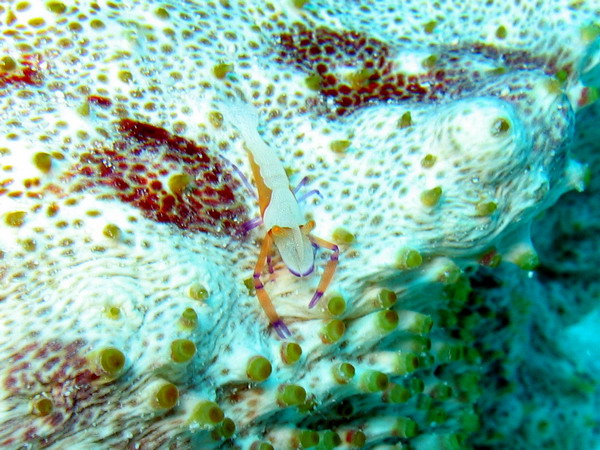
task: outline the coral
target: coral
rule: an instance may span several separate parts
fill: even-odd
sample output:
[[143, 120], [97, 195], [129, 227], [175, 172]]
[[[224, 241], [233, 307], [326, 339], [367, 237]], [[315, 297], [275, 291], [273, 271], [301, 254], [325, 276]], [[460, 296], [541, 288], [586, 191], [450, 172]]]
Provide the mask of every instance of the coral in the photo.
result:
[[[585, 334], [597, 313], [597, 259], [596, 172], [600, 34], [595, 1], [438, 2], [434, 9], [417, 0], [340, 2], [326, 0], [126, 2], [44, 1], [31, 0], [0, 5], [3, 29], [0, 62], [0, 331], [0, 445], [9, 448], [369, 448], [389, 446], [423, 449], [486, 448], [589, 448], [599, 435], [597, 361], [582, 354], [594, 341]], [[294, 278], [277, 255], [267, 261], [266, 289], [293, 335], [282, 341], [270, 327], [252, 289], [252, 271], [266, 229], [254, 226], [258, 212], [244, 140], [225, 110], [232, 101], [249, 103], [257, 110], [259, 133], [282, 161], [307, 218], [316, 221], [315, 233], [340, 247], [339, 266], [330, 287], [315, 309], [306, 308], [330, 253], [317, 251], [315, 275]]]

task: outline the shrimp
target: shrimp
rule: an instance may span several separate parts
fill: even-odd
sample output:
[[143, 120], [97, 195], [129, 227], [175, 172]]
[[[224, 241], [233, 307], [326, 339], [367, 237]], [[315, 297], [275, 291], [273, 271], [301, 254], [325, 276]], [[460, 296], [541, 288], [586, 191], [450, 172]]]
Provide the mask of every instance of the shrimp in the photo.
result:
[[297, 277], [305, 277], [313, 273], [315, 262], [315, 251], [318, 247], [329, 249], [332, 253], [308, 307], [313, 308], [324, 294], [334, 275], [339, 259], [339, 246], [311, 234], [316, 224], [312, 220], [305, 222], [303, 213], [292, 189], [282, 164], [274, 150], [263, 140], [258, 131], [258, 123], [259, 119], [257, 111], [249, 104], [236, 102], [225, 102], [224, 116], [239, 132], [247, 148], [251, 168], [258, 192], [258, 202], [262, 221], [267, 231], [263, 240], [253, 275], [253, 280], [257, 297], [271, 324], [282, 339], [289, 337], [291, 333], [284, 322], [277, 313], [273, 304], [260, 278], [274, 244], [288, 270]]

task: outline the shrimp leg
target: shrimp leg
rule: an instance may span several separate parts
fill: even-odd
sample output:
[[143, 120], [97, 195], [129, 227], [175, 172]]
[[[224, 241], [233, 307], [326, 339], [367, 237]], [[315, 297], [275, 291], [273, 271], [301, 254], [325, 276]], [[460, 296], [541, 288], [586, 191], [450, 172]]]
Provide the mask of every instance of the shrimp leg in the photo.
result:
[[316, 291], [311, 300], [308, 307], [313, 308], [319, 301], [323, 295], [331, 281], [335, 272], [338, 263], [339, 255], [339, 248], [337, 245], [315, 236], [309, 234], [308, 236], [311, 242], [319, 247], [328, 249], [333, 252], [328, 262], [322, 275]]
[[279, 336], [283, 339], [291, 336], [291, 333], [283, 321], [276, 312], [271, 300], [266, 291], [260, 278], [270, 251], [272, 246], [272, 239], [271, 234], [269, 231], [264, 238], [254, 272], [253, 279], [257, 297], [271, 324]]

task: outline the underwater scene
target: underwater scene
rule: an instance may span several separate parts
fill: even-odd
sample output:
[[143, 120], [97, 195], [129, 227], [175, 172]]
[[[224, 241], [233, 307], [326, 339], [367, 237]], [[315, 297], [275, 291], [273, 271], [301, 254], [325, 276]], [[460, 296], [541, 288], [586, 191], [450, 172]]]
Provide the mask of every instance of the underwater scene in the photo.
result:
[[600, 450], [600, 0], [0, 0], [0, 449], [227, 449]]

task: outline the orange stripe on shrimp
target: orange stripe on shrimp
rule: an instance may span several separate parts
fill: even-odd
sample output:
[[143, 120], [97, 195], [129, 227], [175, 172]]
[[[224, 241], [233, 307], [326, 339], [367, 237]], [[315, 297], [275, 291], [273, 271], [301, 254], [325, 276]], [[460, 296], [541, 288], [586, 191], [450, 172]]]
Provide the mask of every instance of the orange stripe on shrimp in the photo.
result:
[[310, 275], [314, 271], [315, 257], [314, 247], [328, 248], [332, 253], [319, 282], [317, 289], [308, 305], [311, 309], [318, 303], [333, 278], [339, 259], [339, 246], [310, 234], [315, 225], [314, 221], [305, 222], [303, 213], [291, 187], [286, 173], [274, 150], [262, 139], [258, 132], [258, 114], [254, 108], [244, 103], [226, 103], [224, 114], [228, 121], [238, 129], [249, 153], [249, 159], [257, 189], [260, 214], [267, 231], [263, 240], [253, 276], [256, 295], [271, 324], [282, 339], [289, 337], [291, 333], [277, 312], [261, 280], [262, 273], [274, 244], [288, 270], [295, 276], [302, 277]]

